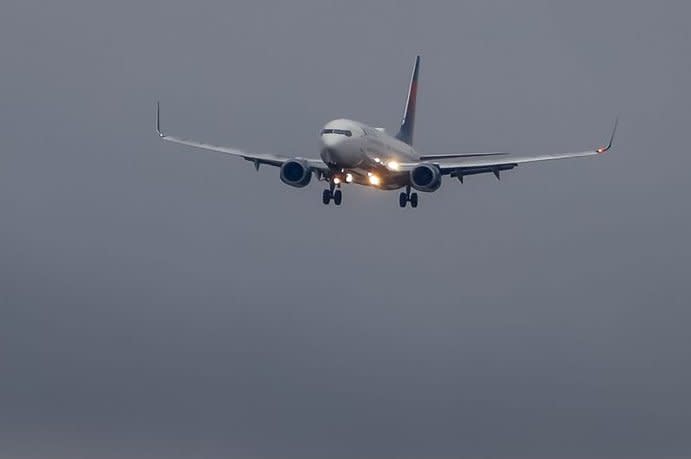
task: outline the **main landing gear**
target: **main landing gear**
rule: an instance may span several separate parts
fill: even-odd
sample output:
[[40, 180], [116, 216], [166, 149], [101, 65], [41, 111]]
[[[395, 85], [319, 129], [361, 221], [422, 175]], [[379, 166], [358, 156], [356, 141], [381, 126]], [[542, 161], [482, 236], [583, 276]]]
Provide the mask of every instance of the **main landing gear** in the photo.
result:
[[336, 206], [340, 206], [342, 202], [342, 191], [339, 189], [335, 189], [335, 184], [332, 182], [329, 183], [329, 189], [324, 190], [322, 196], [322, 201], [324, 205], [328, 205], [332, 199]]
[[418, 204], [418, 194], [415, 192], [411, 193], [411, 188], [409, 184], [406, 188], [406, 192], [401, 192], [399, 196], [399, 206], [404, 209], [409, 202], [412, 208], [417, 208]]

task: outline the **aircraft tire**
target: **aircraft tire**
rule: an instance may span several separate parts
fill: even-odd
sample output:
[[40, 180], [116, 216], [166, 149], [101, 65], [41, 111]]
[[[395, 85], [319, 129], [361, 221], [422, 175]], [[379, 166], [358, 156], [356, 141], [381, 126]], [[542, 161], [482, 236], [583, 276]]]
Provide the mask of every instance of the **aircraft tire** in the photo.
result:
[[399, 205], [401, 208], [405, 208], [407, 204], [408, 200], [408, 197], [406, 193], [401, 192], [399, 196]]
[[410, 197], [410, 201], [412, 209], [413, 208], [417, 208], [418, 204], [418, 194], [416, 193], [412, 193]]

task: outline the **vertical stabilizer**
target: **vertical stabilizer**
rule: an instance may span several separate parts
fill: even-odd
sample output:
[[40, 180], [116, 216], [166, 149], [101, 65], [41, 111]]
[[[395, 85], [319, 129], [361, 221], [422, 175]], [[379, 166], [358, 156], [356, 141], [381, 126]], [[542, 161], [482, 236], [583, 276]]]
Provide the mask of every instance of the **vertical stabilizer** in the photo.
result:
[[410, 83], [401, 126], [396, 138], [410, 145], [413, 145], [413, 139], [415, 120], [416, 103], [418, 88], [418, 84], [420, 61], [420, 56], [417, 56], [415, 62]]

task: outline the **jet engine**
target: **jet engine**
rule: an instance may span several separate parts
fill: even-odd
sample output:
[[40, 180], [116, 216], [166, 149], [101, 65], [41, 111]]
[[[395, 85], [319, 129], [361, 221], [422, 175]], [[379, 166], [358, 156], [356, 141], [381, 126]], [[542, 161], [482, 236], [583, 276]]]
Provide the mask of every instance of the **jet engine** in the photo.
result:
[[280, 168], [280, 178], [283, 183], [298, 188], [302, 188], [308, 185], [310, 182], [312, 175], [310, 168], [305, 162], [298, 160], [289, 160], [282, 164]]
[[417, 190], [423, 192], [432, 192], [437, 190], [441, 185], [441, 173], [438, 167], [432, 164], [420, 164], [410, 171], [410, 177], [411, 185]]

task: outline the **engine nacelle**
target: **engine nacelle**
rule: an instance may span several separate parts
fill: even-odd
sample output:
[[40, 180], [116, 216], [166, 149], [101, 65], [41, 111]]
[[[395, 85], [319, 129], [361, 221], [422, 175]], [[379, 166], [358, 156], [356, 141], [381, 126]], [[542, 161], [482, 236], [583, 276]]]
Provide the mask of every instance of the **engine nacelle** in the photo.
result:
[[438, 167], [432, 164], [420, 164], [410, 171], [410, 177], [411, 185], [417, 190], [423, 192], [435, 192], [441, 185], [441, 173]]
[[312, 176], [311, 170], [305, 162], [298, 160], [289, 160], [282, 164], [280, 168], [280, 178], [283, 183], [298, 188], [303, 188], [309, 184]]

